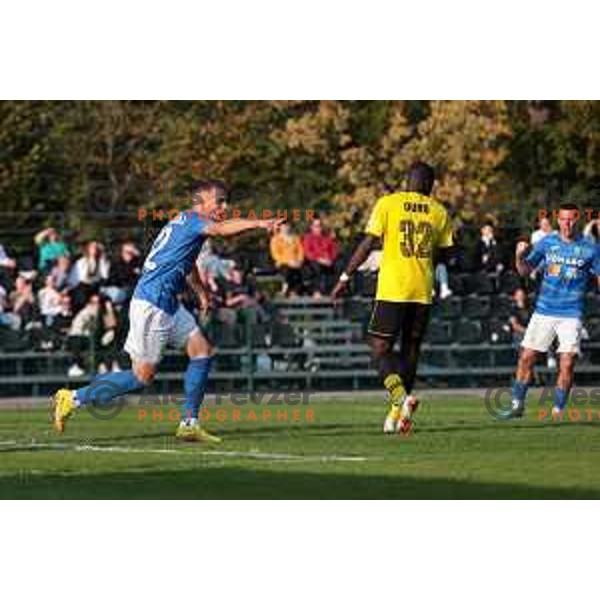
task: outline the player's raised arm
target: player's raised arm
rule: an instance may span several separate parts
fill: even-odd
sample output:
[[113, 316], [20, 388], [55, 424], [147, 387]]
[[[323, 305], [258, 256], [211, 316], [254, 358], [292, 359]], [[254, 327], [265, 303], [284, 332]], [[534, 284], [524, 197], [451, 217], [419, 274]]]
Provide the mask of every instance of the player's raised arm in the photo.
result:
[[216, 221], [212, 222], [206, 226], [203, 232], [204, 234], [212, 237], [215, 236], [227, 237], [236, 235], [245, 231], [256, 229], [264, 229], [269, 231], [273, 231], [283, 223], [286, 219], [233, 219], [225, 221]]

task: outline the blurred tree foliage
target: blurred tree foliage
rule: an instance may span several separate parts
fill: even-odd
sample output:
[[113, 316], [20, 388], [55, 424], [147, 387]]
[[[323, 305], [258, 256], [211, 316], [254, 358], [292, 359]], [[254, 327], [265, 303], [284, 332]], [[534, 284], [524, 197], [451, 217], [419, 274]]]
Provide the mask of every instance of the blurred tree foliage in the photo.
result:
[[[145, 101], [5, 101], [0, 103], [0, 199], [3, 212], [19, 212], [14, 226], [50, 224], [53, 212], [65, 214], [72, 227], [92, 228], [100, 213], [135, 213], [138, 207], [181, 207], [186, 186], [195, 178], [218, 177], [228, 180], [234, 187], [234, 203], [244, 208], [311, 208], [321, 211], [342, 238], [352, 236], [364, 223], [374, 200], [385, 191], [401, 188], [403, 174], [412, 161], [422, 158], [435, 164], [439, 178], [435, 193], [466, 219], [482, 216], [479, 206], [489, 209], [486, 199], [501, 189], [516, 202], [532, 205], [548, 186], [593, 206], [600, 186], [600, 103], [591, 101], [532, 102], [520, 101]], [[498, 204], [490, 210], [504, 210]], [[78, 214], [89, 216], [82, 221]]]

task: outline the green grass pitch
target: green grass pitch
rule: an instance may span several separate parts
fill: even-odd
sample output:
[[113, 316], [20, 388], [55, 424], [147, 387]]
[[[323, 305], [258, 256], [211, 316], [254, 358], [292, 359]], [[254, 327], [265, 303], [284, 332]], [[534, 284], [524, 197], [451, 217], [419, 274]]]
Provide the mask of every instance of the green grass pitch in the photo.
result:
[[231, 421], [231, 407], [226, 407], [228, 420], [222, 423], [210, 422], [209, 430], [222, 435], [224, 443], [215, 447], [177, 443], [173, 437], [174, 423], [138, 419], [138, 407], [128, 407], [114, 420], [100, 421], [83, 411], [68, 423], [67, 433], [60, 438], [49, 428], [46, 410], [4, 409], [0, 412], [0, 498], [142, 499], [147, 498], [303, 498], [460, 499], [531, 498], [600, 498], [600, 422], [540, 422], [534, 409], [520, 422], [498, 422], [488, 414], [481, 398], [449, 397], [422, 401], [416, 420], [415, 433], [410, 438], [388, 437], [380, 433], [385, 409], [379, 394], [368, 398], [316, 400], [308, 407], [314, 411], [314, 422], [261, 421], [261, 411], [268, 406], [252, 407], [258, 415], [258, 421], [245, 421], [249, 407], [241, 407], [242, 421]]

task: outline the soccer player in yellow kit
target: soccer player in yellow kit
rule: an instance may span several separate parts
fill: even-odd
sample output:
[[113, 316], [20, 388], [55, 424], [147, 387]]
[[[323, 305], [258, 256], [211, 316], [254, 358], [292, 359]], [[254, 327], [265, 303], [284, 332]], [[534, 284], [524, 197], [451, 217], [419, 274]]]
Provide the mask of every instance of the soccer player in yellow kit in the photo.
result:
[[[421, 345], [429, 318], [434, 281], [435, 263], [446, 261], [453, 244], [453, 236], [447, 212], [441, 203], [430, 196], [435, 177], [432, 167], [420, 161], [411, 166], [407, 174], [406, 191], [385, 195], [377, 201], [366, 228], [366, 235], [353, 254], [332, 293], [334, 299], [343, 293], [351, 276], [368, 257], [372, 249], [382, 241], [383, 250], [378, 279], [376, 298], [368, 330], [372, 355], [388, 392], [390, 406], [384, 425], [384, 432], [408, 435], [412, 427], [412, 416], [419, 403], [412, 393]], [[400, 351], [394, 351], [394, 345], [399, 337], [401, 344]]]

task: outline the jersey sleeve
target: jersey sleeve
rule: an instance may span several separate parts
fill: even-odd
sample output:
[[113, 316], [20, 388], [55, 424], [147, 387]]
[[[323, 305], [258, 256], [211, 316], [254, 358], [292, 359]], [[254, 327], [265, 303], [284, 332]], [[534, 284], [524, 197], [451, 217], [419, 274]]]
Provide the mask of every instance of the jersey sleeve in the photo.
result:
[[545, 259], [546, 248], [545, 239], [547, 238], [543, 238], [543, 239], [536, 243], [531, 250], [524, 260], [530, 267], [535, 268]]
[[193, 232], [198, 236], [204, 236], [204, 231], [212, 221], [205, 215], [200, 215], [196, 213], [190, 213], [190, 225]]
[[381, 197], [377, 202], [371, 214], [365, 230], [365, 233], [378, 237], [382, 237], [385, 231], [386, 219], [386, 213], [383, 200]]

